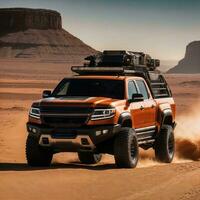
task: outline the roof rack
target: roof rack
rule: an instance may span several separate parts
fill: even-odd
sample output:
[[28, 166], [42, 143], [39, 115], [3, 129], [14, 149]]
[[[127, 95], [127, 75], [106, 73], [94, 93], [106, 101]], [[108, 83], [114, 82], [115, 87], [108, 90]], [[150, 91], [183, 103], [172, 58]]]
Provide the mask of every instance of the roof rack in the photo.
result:
[[[150, 71], [146, 68], [142, 66], [138, 66], [132, 67], [133, 66], [115, 67], [94, 67], [76, 66], [72, 66], [71, 69], [74, 72], [79, 74], [80, 75], [124, 75], [128, 76], [128, 75], [132, 76], [136, 74], [142, 73], [149, 74]], [[154, 73], [158, 73], [158, 71], [154, 71]]]

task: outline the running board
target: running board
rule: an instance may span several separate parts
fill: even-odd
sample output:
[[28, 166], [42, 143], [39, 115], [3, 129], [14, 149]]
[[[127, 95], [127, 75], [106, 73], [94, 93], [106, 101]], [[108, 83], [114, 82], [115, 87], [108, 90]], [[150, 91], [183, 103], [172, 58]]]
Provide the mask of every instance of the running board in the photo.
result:
[[136, 136], [137, 134], [138, 143], [139, 145], [144, 144], [154, 143], [155, 141], [156, 126], [151, 126], [149, 127], [148, 127], [136, 129]]
[[149, 139], [151, 140], [138, 141], [138, 143], [139, 145], [146, 144], [154, 143], [155, 141], [155, 139]]

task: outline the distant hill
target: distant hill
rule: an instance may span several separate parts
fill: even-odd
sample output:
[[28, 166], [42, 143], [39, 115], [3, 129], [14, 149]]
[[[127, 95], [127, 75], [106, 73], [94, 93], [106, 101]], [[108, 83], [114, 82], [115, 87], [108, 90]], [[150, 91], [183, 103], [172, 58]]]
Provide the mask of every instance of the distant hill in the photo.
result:
[[82, 42], [82, 41], [63, 29], [61, 21], [62, 21], [60, 13], [56, 11], [41, 9], [15, 8], [11, 8], [9, 9], [0, 9], [0, 58], [8, 59], [13, 58], [23, 58], [36, 59], [49, 61], [57, 61], [76, 62], [80, 62], [88, 55], [96, 53], [94, 49]]
[[168, 73], [200, 73], [200, 41], [194, 41], [187, 45], [186, 50], [185, 57], [181, 60], [179, 62], [176, 66], [169, 70]]

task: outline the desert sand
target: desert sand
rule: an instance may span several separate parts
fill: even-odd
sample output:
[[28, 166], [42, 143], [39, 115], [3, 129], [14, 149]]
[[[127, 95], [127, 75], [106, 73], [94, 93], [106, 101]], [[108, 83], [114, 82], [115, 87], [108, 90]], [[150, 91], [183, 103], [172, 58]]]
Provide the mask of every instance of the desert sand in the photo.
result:
[[55, 155], [52, 166], [48, 168], [32, 168], [27, 166], [25, 157], [26, 123], [28, 114], [28, 110], [33, 100], [35, 100], [41, 97], [41, 92], [45, 89], [52, 89], [64, 76], [68, 76], [70, 72], [70, 64], [58, 63], [43, 63], [28, 61], [20, 61], [16, 62], [15, 60], [5, 61], [1, 60], [0, 63], [0, 172], [0, 200], [33, 200], [37, 199], [44, 200], [56, 199], [58, 200], [67, 199], [71, 200], [102, 199], [110, 200], [117, 199], [130, 200], [141, 199], [184, 200], [193, 199], [197, 200], [200, 199], [200, 160], [200, 116], [199, 112], [200, 104], [200, 74], [192, 75], [183, 75], [179, 74], [173, 75], [167, 74], [166, 76], [174, 95], [177, 106], [177, 127], [175, 132], [176, 136], [177, 144], [176, 156], [172, 164], [162, 164], [155, 161], [153, 151], [141, 152], [140, 160], [136, 169], [117, 169], [114, 164], [113, 156], [105, 155], [102, 161], [97, 165], [83, 165], [79, 163], [76, 154], [68, 153]]

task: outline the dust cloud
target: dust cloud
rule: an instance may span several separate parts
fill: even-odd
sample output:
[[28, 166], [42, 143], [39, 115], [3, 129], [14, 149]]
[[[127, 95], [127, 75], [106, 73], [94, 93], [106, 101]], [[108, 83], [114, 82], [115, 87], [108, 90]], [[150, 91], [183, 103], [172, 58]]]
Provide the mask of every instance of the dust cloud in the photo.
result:
[[[196, 161], [200, 160], [200, 111], [199, 113], [200, 108], [200, 104], [199, 102], [198, 105], [192, 108], [188, 111], [178, 116], [176, 120], [177, 124], [177, 125], [175, 129], [176, 149], [175, 156], [173, 163], [180, 163], [192, 160]], [[153, 149], [150, 149], [146, 151], [141, 149], [140, 152], [140, 156], [139, 167], [147, 167], [157, 165], [162, 163], [157, 162], [155, 158], [155, 154]], [[200, 102], [200, 100], [196, 101]]]
[[[183, 114], [179, 117], [177, 119], [177, 126], [175, 130], [176, 144], [176, 157], [182, 159], [194, 160], [195, 161], [200, 160], [200, 114], [199, 109], [200, 111], [200, 103], [199, 103], [189, 111]], [[197, 102], [200, 102], [200, 100], [197, 100]]]

